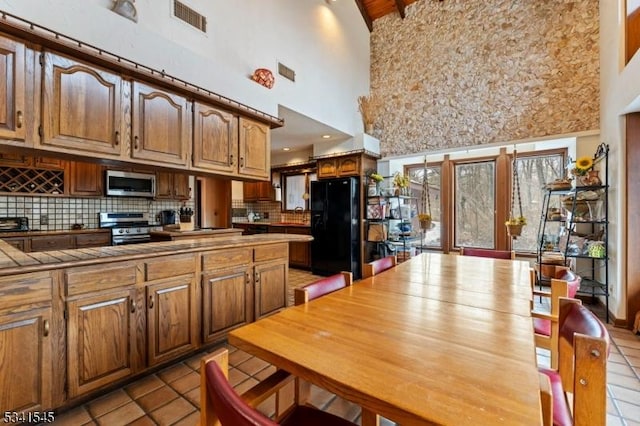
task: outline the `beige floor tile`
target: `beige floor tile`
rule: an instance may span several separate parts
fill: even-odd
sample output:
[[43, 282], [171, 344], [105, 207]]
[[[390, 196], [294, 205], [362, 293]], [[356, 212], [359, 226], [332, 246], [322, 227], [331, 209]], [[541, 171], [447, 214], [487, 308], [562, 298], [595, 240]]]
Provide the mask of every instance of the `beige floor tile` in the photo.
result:
[[131, 402], [107, 413], [103, 416], [96, 418], [97, 423], [102, 426], [123, 426], [128, 424], [132, 421], [145, 415], [145, 413], [139, 405], [132, 401]]
[[93, 421], [86, 407], [82, 406], [71, 410], [64, 412], [60, 414], [55, 417], [55, 422], [56, 426], [72, 426], [81, 425], [90, 421]]
[[193, 426], [198, 424], [200, 418], [200, 414], [197, 410], [172, 425], [173, 426]]
[[609, 372], [632, 377], [635, 377], [635, 374], [632, 368], [626, 363], [622, 364], [614, 363], [608, 363], [607, 366], [607, 371]]
[[230, 384], [235, 387], [235, 386], [244, 381], [248, 379], [249, 377], [247, 374], [235, 368], [230, 368], [228, 372], [228, 379]]
[[195, 371], [199, 372], [201, 360], [203, 357], [207, 355], [207, 353], [205, 352], [201, 352], [191, 357], [184, 361], [185, 364], [189, 367]]
[[275, 366], [271, 365], [268, 366], [268, 367], [260, 371], [256, 374], [253, 377], [260, 381], [264, 380], [272, 374], [277, 370]]
[[183, 394], [195, 388], [197, 388], [200, 384], [200, 375], [192, 370], [191, 372], [184, 376], [170, 383], [170, 386], [179, 393]]
[[620, 414], [618, 409], [613, 399], [609, 397], [607, 399], [606, 406], [606, 410], [607, 414], [613, 415], [616, 416]]
[[183, 363], [179, 363], [158, 372], [158, 377], [167, 383], [170, 383], [175, 380], [193, 371], [193, 370], [188, 367]]
[[135, 420], [128, 424], [128, 426], [154, 426], [158, 424], [149, 416], [147, 415], [144, 416], [139, 418]]
[[607, 414], [606, 419], [606, 426], [625, 426], [623, 419], [617, 416], [609, 414]]
[[640, 391], [640, 381], [636, 377], [621, 375], [615, 373], [607, 372], [607, 383], [616, 385], [638, 391]]
[[168, 386], [163, 386], [143, 396], [136, 401], [144, 410], [147, 414], [154, 410], [162, 406], [179, 397], [178, 393]]
[[200, 387], [198, 387], [184, 394], [183, 395], [186, 399], [198, 409], [200, 408]]
[[629, 357], [633, 357], [640, 358], [640, 348], [623, 347], [619, 347], [620, 352], [625, 356]]
[[623, 418], [636, 421], [640, 420], [640, 405], [628, 403], [623, 401], [617, 401], [617, 405]]
[[250, 378], [234, 387], [235, 391], [239, 394], [241, 395], [242, 394], [249, 389], [259, 383], [256, 379], [252, 378]]
[[626, 425], [627, 426], [640, 426], [640, 420], [636, 421], [636, 420], [625, 419]]
[[95, 400], [88, 404], [88, 410], [94, 418], [99, 417], [124, 405], [132, 401], [128, 394], [123, 389], [119, 389]]
[[234, 352], [229, 354], [229, 365], [235, 367], [251, 358], [252, 356], [244, 351], [238, 350]]
[[246, 361], [236, 366], [236, 368], [245, 373], [251, 376], [255, 375], [262, 370], [268, 367], [270, 364], [257, 357], [252, 357]]
[[156, 389], [165, 385], [165, 383], [155, 375], [149, 375], [129, 385], [124, 388], [128, 395], [134, 400]]
[[183, 398], [178, 398], [161, 407], [156, 410], [151, 412], [150, 415], [159, 425], [170, 425], [185, 417], [195, 411], [196, 411], [195, 407]]
[[612, 384], [608, 386], [612, 396], [617, 400], [623, 401], [640, 405], [640, 390], [634, 390]]

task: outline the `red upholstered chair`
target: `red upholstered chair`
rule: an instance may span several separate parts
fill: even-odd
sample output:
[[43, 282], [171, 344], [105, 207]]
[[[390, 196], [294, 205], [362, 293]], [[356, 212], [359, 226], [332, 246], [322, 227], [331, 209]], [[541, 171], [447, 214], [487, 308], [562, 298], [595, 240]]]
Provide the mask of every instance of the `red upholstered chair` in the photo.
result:
[[[541, 378], [541, 397], [544, 425], [564, 425], [585, 426], [606, 424], [606, 371], [610, 340], [608, 331], [602, 322], [578, 300], [561, 298], [560, 302], [558, 352], [559, 364], [557, 369], [540, 368]], [[572, 394], [572, 398], [567, 398], [567, 393]], [[572, 410], [569, 406], [572, 399]]]
[[[201, 403], [200, 426], [271, 426], [275, 425], [342, 426], [351, 426], [355, 424], [334, 415], [309, 406], [298, 405], [293, 397], [287, 401], [285, 395], [295, 395], [295, 392], [281, 392], [285, 387], [294, 383], [294, 377], [282, 370], [278, 370], [240, 396], [235, 391], [228, 381], [228, 350], [223, 348], [209, 355], [201, 360], [201, 376], [200, 395]], [[275, 394], [275, 412], [273, 420], [254, 408], [266, 400]]]
[[397, 257], [394, 255], [388, 256], [363, 265], [363, 278], [367, 278], [375, 275], [383, 271], [391, 268], [396, 266], [397, 262]]
[[557, 368], [558, 357], [557, 352], [559, 301], [560, 297], [569, 298], [574, 298], [580, 286], [581, 277], [567, 269], [561, 269], [556, 271], [557, 278], [551, 278], [550, 291], [536, 290], [532, 284], [533, 295], [548, 299], [549, 311], [543, 311], [536, 309], [532, 309], [532, 313], [536, 346], [546, 349], [550, 351], [551, 367]]
[[341, 272], [341, 273], [330, 276], [316, 281], [301, 288], [294, 288], [294, 304], [297, 306], [305, 303], [324, 295], [352, 285], [352, 272]]
[[462, 247], [460, 250], [460, 254], [466, 256], [471, 256], [492, 258], [501, 259], [515, 259], [515, 251], [497, 250], [486, 249], [476, 248], [470, 248]]

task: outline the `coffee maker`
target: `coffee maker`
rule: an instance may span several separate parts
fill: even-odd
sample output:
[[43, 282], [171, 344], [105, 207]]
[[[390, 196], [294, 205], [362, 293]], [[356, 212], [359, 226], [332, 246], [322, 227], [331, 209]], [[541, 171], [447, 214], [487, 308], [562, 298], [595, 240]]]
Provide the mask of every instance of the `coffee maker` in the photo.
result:
[[174, 225], [176, 222], [176, 211], [174, 210], [164, 210], [160, 211], [160, 224], [163, 225]]

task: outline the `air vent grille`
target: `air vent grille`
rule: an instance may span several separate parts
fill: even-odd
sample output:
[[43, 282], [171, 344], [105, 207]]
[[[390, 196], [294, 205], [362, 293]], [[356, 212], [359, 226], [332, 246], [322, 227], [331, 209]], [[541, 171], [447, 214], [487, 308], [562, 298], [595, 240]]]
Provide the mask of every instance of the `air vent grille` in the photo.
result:
[[174, 16], [192, 26], [206, 33], [206, 17], [200, 14], [186, 5], [177, 0], [174, 0]]
[[279, 62], [278, 65], [278, 73], [284, 77], [292, 81], [295, 81], [295, 71]]

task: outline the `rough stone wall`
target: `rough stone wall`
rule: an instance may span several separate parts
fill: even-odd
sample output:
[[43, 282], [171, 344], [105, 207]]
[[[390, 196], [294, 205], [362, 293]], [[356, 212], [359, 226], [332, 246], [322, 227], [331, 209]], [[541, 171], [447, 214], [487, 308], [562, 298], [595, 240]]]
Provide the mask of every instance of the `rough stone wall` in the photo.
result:
[[408, 154], [429, 149], [469, 146], [599, 129], [599, 21], [598, 0], [420, 0], [406, 8], [407, 16], [403, 21], [396, 14], [388, 15], [375, 21], [371, 41], [371, 93], [381, 97], [384, 105], [375, 123], [374, 135], [381, 141], [382, 155]]

